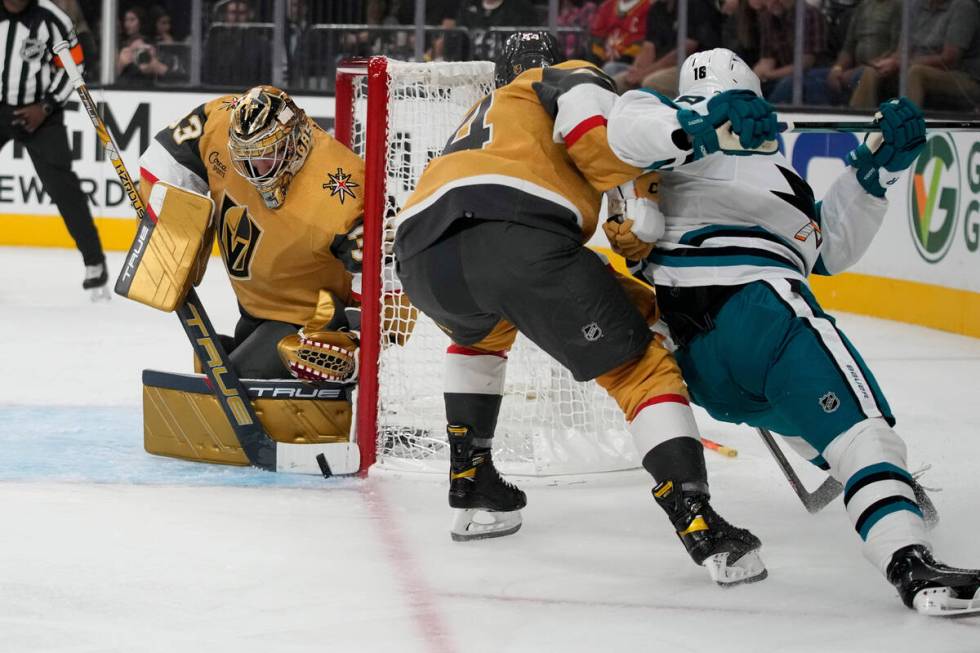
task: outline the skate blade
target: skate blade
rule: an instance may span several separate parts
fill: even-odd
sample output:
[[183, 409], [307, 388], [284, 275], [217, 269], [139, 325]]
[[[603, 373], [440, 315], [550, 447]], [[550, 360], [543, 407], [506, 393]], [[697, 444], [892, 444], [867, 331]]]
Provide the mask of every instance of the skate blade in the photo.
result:
[[732, 564], [728, 563], [729, 552], [718, 553], [704, 560], [702, 564], [708, 571], [712, 579], [721, 587], [728, 588], [738, 585], [762, 581], [768, 576], [768, 572], [757, 551], [749, 551]]
[[[521, 528], [522, 520], [520, 511], [502, 512], [489, 511], [477, 509], [456, 509], [454, 512], [453, 521], [450, 532], [452, 540], [458, 542], [501, 537], [515, 533]], [[475, 519], [479, 513], [480, 520]]]
[[980, 590], [979, 588], [972, 599], [964, 599], [954, 597], [950, 588], [946, 587], [920, 589], [913, 600], [913, 607], [918, 613], [928, 616], [945, 617], [950, 618], [980, 615]]
[[93, 303], [103, 302], [107, 302], [111, 300], [111, 293], [107, 284], [99, 287], [89, 289], [90, 299]]

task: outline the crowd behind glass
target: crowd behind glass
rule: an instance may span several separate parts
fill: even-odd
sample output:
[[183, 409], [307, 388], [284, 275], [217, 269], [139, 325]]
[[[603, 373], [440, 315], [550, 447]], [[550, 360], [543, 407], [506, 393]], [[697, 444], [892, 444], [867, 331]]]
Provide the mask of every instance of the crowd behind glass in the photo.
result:
[[[445, 61], [493, 58], [506, 37], [518, 27], [540, 27], [557, 32], [565, 55], [594, 61], [613, 77], [621, 89], [648, 87], [673, 98], [677, 92], [677, 64], [690, 52], [724, 46], [738, 52], [759, 73], [767, 99], [778, 104], [867, 108], [901, 92], [929, 110], [976, 113], [980, 104], [980, 0], [574, 0], [426, 0], [417, 7], [418, 0], [55, 0], [75, 18], [86, 55], [90, 82], [121, 87], [155, 88], [194, 87], [239, 89], [258, 82], [272, 82], [296, 92], [332, 92], [335, 66], [346, 57], [379, 54], [407, 60]], [[102, 21], [103, 13], [114, 17], [111, 26]]]

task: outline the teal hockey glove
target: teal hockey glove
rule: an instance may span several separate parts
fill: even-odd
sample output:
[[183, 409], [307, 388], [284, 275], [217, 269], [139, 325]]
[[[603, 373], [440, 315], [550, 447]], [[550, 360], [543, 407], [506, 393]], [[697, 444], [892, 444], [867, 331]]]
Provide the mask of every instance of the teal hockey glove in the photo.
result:
[[881, 128], [881, 132], [867, 135], [863, 144], [847, 155], [848, 166], [856, 168], [857, 178], [866, 191], [877, 197], [884, 197], [886, 188], [898, 181], [901, 173], [915, 162], [925, 145], [925, 122], [921, 110], [907, 98], [902, 97], [881, 104], [875, 118]]
[[[744, 155], [758, 153], [766, 142], [775, 140], [778, 130], [775, 111], [767, 101], [744, 89], [724, 91], [710, 98], [706, 104], [707, 114], [702, 114], [690, 109], [678, 110], [677, 118], [682, 128], [688, 135], [694, 151], [695, 161], [718, 151], [731, 154]], [[719, 132], [729, 132], [737, 138], [723, 136], [719, 141]]]

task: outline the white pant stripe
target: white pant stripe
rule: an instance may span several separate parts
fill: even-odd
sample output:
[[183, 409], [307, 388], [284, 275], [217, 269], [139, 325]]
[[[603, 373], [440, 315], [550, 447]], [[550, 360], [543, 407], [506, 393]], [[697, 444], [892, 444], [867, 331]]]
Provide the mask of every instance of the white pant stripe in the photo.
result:
[[871, 418], [881, 416], [870, 384], [864, 375], [860, 366], [851, 354], [835, 326], [827, 319], [816, 316], [806, 300], [793, 290], [788, 280], [782, 279], [766, 281], [777, 294], [794, 312], [797, 316], [803, 318], [812, 327], [840, 370], [842, 375], [846, 380], [866, 417]]

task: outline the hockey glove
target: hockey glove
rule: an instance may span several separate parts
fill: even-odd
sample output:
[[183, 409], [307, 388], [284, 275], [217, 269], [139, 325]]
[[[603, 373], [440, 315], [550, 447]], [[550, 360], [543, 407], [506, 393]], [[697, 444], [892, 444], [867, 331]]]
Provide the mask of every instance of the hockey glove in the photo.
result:
[[907, 98], [902, 97], [881, 104], [874, 118], [881, 128], [881, 133], [876, 132], [865, 136], [865, 142], [847, 155], [848, 165], [855, 168], [858, 180], [868, 193], [876, 197], [884, 197], [886, 188], [897, 182], [902, 172], [914, 163], [925, 145], [925, 122], [921, 110]]
[[663, 234], [665, 226], [665, 219], [657, 204], [659, 180], [659, 173], [652, 172], [607, 191], [609, 218], [603, 226], [603, 230], [614, 252], [631, 261], [643, 260], [651, 253], [653, 245]]
[[[682, 128], [689, 136], [696, 160], [718, 151], [740, 155], [753, 154], [773, 149], [763, 145], [769, 142], [774, 142], [778, 132], [775, 110], [767, 101], [748, 90], [739, 89], [726, 91], [712, 97], [706, 104], [707, 114], [702, 114], [690, 109], [682, 109], [677, 112], [677, 118]], [[737, 138], [725, 137], [729, 132]]]
[[361, 271], [363, 256], [363, 224], [360, 217], [351, 229], [345, 234], [336, 235], [331, 245], [331, 253], [342, 262], [347, 270], [357, 273]]

